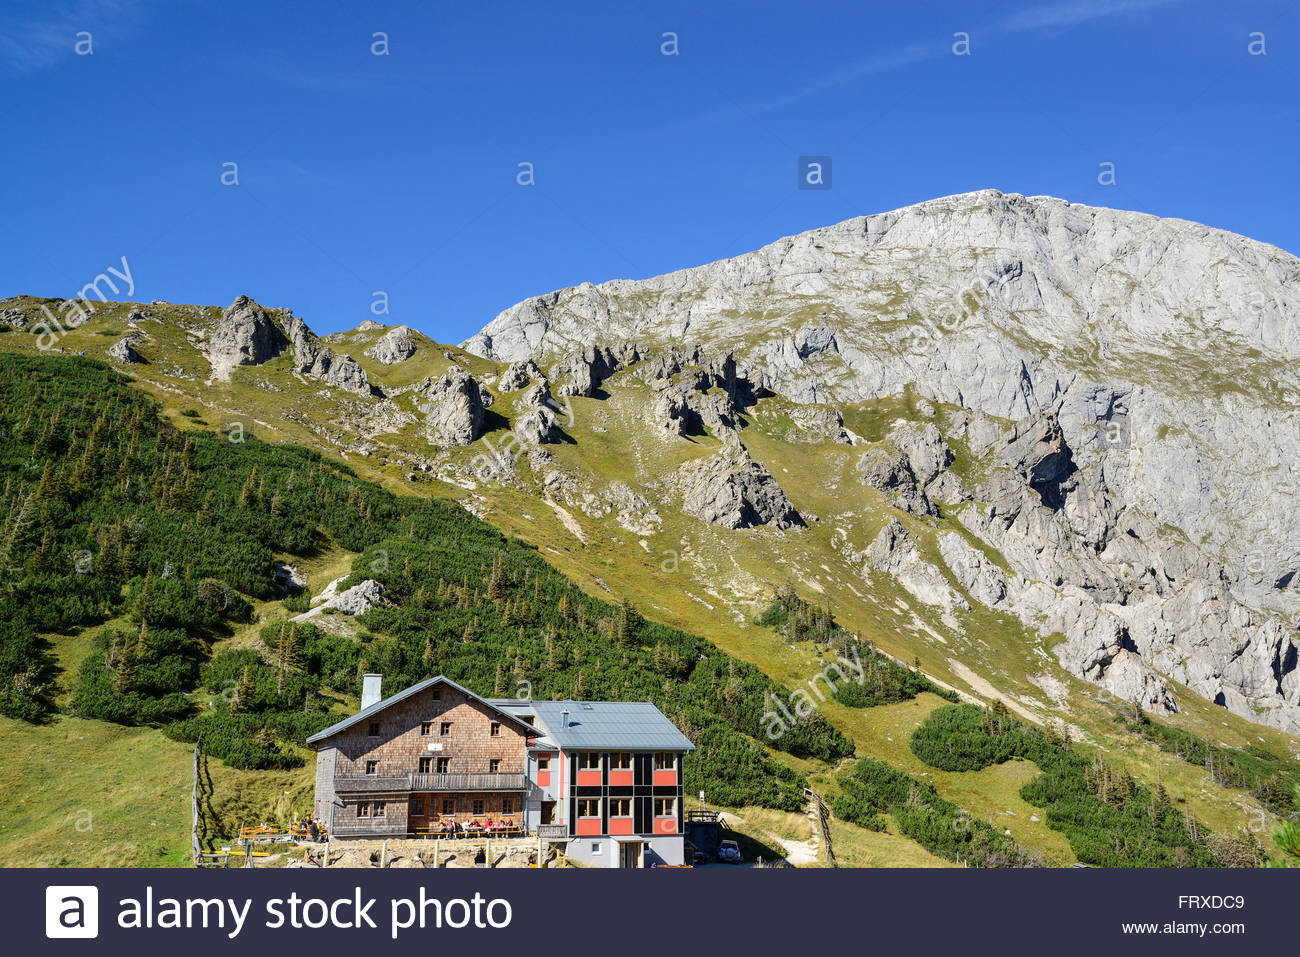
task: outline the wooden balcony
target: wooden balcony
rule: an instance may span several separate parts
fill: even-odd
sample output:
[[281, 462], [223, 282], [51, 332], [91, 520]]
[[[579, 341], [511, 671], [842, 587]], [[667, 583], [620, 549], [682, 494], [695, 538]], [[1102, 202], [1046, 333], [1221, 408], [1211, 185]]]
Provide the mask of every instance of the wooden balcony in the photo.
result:
[[411, 774], [411, 790], [419, 792], [448, 792], [523, 791], [526, 786], [526, 775], [520, 771], [515, 773], [451, 773]]
[[400, 776], [358, 775], [339, 776], [335, 778], [335, 791], [339, 794], [388, 794], [414, 792], [488, 792], [497, 791], [522, 792], [527, 786], [526, 775], [522, 772], [507, 773], [412, 773]]
[[410, 791], [410, 774], [401, 776], [358, 775], [336, 777], [334, 783], [336, 792], [340, 794], [389, 794]]

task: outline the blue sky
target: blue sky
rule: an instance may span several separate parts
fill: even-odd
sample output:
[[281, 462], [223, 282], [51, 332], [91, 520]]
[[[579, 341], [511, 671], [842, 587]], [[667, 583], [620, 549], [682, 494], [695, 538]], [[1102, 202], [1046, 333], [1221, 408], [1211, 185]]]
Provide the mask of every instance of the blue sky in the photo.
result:
[[[1300, 6], [1292, 2], [1169, 0], [1018, 0], [1014, 2], [686, 3], [154, 2], [147, 0], [6, 0], [0, 7], [0, 205], [0, 294], [69, 295], [127, 256], [137, 299], [225, 304], [243, 292], [268, 305], [291, 306], [321, 333], [351, 327], [367, 318], [411, 325], [444, 342], [461, 341], [515, 301], [577, 282], [643, 277], [749, 251], [784, 235], [942, 195], [988, 187], [1198, 220], [1300, 252], [1297, 187]], [[797, 190], [797, 159], [830, 155], [831, 189]], [[387, 294], [389, 314], [371, 315], [378, 290]], [[1105, 163], [1114, 163], [1114, 186], [1098, 182]], [[523, 163], [532, 164], [534, 185], [519, 185]]]

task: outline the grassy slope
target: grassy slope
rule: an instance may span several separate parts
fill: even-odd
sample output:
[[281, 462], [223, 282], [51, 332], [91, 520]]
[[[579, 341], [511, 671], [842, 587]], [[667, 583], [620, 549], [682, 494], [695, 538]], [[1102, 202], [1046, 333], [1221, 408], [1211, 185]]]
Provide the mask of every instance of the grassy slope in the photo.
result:
[[[35, 726], [0, 716], [0, 792], [13, 797], [0, 804], [0, 866], [174, 866], [189, 864], [193, 757], [191, 746], [168, 739], [159, 729], [126, 727], [59, 714], [48, 724]], [[242, 825], [283, 820], [309, 809], [315, 777], [309, 750], [307, 766], [286, 772], [238, 771], [215, 761], [202, 764], [203, 820], [200, 833], [205, 842], [225, 840]], [[49, 635], [61, 673], [59, 704], [66, 704], [73, 680], [99, 626], [67, 635]], [[295, 561], [315, 589], [350, 571], [351, 553], [330, 548], [309, 561]], [[214, 647], [240, 646], [256, 640], [258, 623], [243, 626]], [[278, 602], [255, 602], [256, 613], [268, 620], [286, 615]]]
[[[791, 423], [782, 400], [765, 400], [751, 415], [744, 442], [767, 465], [803, 513], [818, 516], [806, 530], [785, 534], [763, 529], [735, 532], [706, 525], [665, 507], [657, 533], [642, 537], [623, 528], [609, 515], [592, 518], [571, 505], [566, 510], [582, 538], [531, 491], [492, 484], [468, 489], [450, 484], [421, 482], [419, 491], [458, 498], [491, 523], [537, 545], [547, 559], [593, 594], [628, 594], [651, 617], [700, 633], [792, 687], [805, 683], [824, 666], [815, 647], [789, 645], [748, 620], [775, 585], [790, 579], [808, 598], [827, 596], [843, 623], [905, 662], [918, 657], [925, 673], [973, 697], [990, 698], [990, 685], [1022, 713], [1043, 720], [1063, 714], [1081, 739], [1146, 781], [1158, 778], [1199, 817], [1217, 830], [1263, 829], [1272, 823], [1254, 800], [1211, 783], [1203, 769], [1186, 765], [1117, 729], [1111, 719], [1118, 702], [1058, 669], [1047, 642], [1011, 619], [982, 609], [947, 620], [880, 575], [866, 581], [839, 545], [861, 551], [892, 514], [875, 491], [846, 483], [860, 448], [786, 442]], [[359, 400], [298, 379], [283, 360], [236, 371], [231, 384], [205, 383], [207, 364], [174, 324], [141, 324], [155, 339], [139, 347], [146, 357], [166, 357], [132, 371], [181, 428], [195, 426], [179, 409], [197, 408], [211, 427], [241, 421], [267, 439], [302, 443], [345, 458], [364, 475], [397, 490], [410, 491], [404, 459], [431, 451], [412, 434], [382, 436], [371, 455], [349, 454], [337, 438]], [[1020, 762], [965, 774], [940, 773], [919, 763], [906, 748], [906, 736], [940, 700], [925, 695], [920, 700], [859, 713], [827, 701], [822, 712], [858, 743], [858, 750], [930, 779], [946, 797], [1004, 828], [1054, 862], [1073, 860], [1064, 838], [1031, 819], [1036, 813], [1016, 793], [1033, 770]], [[573, 399], [572, 445], [550, 446], [556, 462], [598, 493], [611, 480], [639, 489], [647, 478], [716, 449], [716, 439], [655, 436], [642, 426], [645, 389], [626, 373], [609, 384], [609, 399]], [[396, 367], [384, 367], [361, 354], [383, 330], [330, 338], [333, 348], [354, 354], [374, 379], [394, 388], [443, 371], [446, 348], [471, 372], [492, 374], [499, 366], [423, 340], [416, 357]], [[1248, 723], [1184, 692], [1184, 712], [1171, 722], [1232, 746], [1251, 741], [1285, 756], [1298, 753], [1294, 738]], [[863, 861], [927, 864], [930, 856], [901, 837], [873, 834], [836, 822], [844, 844]], [[884, 438], [894, 420], [919, 418], [912, 397], [904, 395], [845, 409], [846, 425], [872, 442]], [[126, 306], [112, 304], [58, 343], [65, 351], [101, 355], [125, 329]], [[783, 756], [829, 792], [835, 770]], [[1047, 674], [1069, 691], [1065, 707], [1051, 700], [1030, 677]], [[35, 352], [30, 335], [0, 333], [0, 349]], [[934, 529], [900, 515], [932, 557]], [[59, 652], [75, 658], [79, 639], [62, 639]], [[511, 397], [503, 395], [493, 410], [510, 415]], [[958, 473], [972, 465], [956, 442]], [[205, 322], [215, 321], [216, 312], [188, 306]], [[465, 461], [480, 450], [476, 447], [447, 454]], [[21, 733], [0, 728], [0, 747]], [[312, 573], [313, 589], [336, 575]], [[475, 445], [500, 444], [503, 430]], [[272, 804], [265, 796], [248, 800], [258, 808]], [[40, 748], [18, 741], [19, 752]]]

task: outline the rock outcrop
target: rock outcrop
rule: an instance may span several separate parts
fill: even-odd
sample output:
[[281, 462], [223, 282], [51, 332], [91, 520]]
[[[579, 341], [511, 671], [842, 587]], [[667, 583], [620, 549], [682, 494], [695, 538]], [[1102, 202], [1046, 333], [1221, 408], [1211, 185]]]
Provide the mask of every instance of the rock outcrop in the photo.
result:
[[887, 574], [895, 579], [918, 600], [950, 612], [955, 609], [970, 610], [970, 605], [951, 586], [941, 571], [922, 557], [915, 540], [895, 517], [880, 531], [867, 550], [863, 577], [869, 577], [871, 572]]
[[697, 416], [688, 403], [685, 392], [680, 387], [670, 387], [657, 394], [646, 410], [646, 421], [657, 428], [674, 435], [685, 435], [693, 429]]
[[275, 315], [248, 297], [241, 295], [225, 310], [217, 326], [208, 336], [205, 348], [214, 379], [228, 382], [234, 368], [244, 365], [258, 365], [291, 350], [293, 371], [321, 380], [329, 385], [369, 397], [375, 393], [363, 368], [348, 354], [336, 354], [328, 347], [324, 346], [303, 320], [287, 310], [278, 311]]
[[589, 346], [582, 350], [568, 353], [557, 364], [552, 374], [553, 379], [561, 383], [556, 393], [563, 396], [591, 396], [605, 380], [630, 364], [640, 360], [641, 354], [638, 346], [629, 342], [621, 342], [611, 346]]
[[332, 386], [363, 396], [371, 396], [374, 391], [363, 368], [351, 355], [334, 353], [329, 347], [324, 347], [316, 356], [308, 374]]
[[211, 367], [212, 378], [221, 381], [228, 381], [235, 367], [260, 364], [281, 354], [286, 343], [285, 338], [267, 310], [248, 297], [241, 294], [222, 314], [220, 321], [210, 334], [205, 345], [205, 352]]
[[137, 333], [132, 333], [124, 337], [109, 348], [106, 353], [115, 360], [128, 364], [142, 364], [147, 361], [134, 347], [143, 341], [143, 336]]
[[551, 396], [544, 379], [529, 387], [516, 401], [517, 407], [523, 410], [514, 421], [513, 432], [520, 441], [529, 445], [551, 444], [563, 441], [566, 435], [561, 428], [559, 414], [564, 410]]
[[398, 364], [414, 356], [417, 347], [410, 329], [405, 326], [397, 326], [390, 330], [365, 351], [365, 355], [387, 365]]
[[534, 360], [529, 359], [519, 362], [511, 363], [503, 372], [499, 378], [497, 388], [503, 392], [512, 392], [525, 388], [529, 383], [534, 381], [543, 382], [545, 378]]
[[739, 444], [725, 447], [717, 453], [681, 467], [673, 476], [673, 483], [682, 495], [682, 511], [709, 523], [733, 529], [770, 525], [778, 529], [787, 529], [805, 525], [803, 519], [769, 471], [753, 459]]
[[857, 468], [859, 477], [863, 483], [884, 493], [889, 504], [904, 511], [926, 515], [935, 514], [934, 508], [922, 490], [906, 455], [899, 450], [886, 447], [875, 447], [864, 453], [858, 461]]
[[422, 429], [425, 436], [432, 444], [443, 446], [461, 446], [470, 444], [483, 434], [486, 409], [492, 404], [492, 396], [484, 386], [459, 366], [452, 365], [439, 380], [430, 382], [425, 392], [426, 401], [418, 407], [425, 416]]
[[384, 586], [375, 580], [368, 579], [342, 591], [337, 590], [342, 578], [330, 583], [324, 591], [316, 597], [314, 606], [310, 610], [291, 619], [296, 622], [311, 622], [319, 625], [323, 623], [327, 612], [333, 612], [353, 617], [359, 616], [382, 602], [384, 598]]

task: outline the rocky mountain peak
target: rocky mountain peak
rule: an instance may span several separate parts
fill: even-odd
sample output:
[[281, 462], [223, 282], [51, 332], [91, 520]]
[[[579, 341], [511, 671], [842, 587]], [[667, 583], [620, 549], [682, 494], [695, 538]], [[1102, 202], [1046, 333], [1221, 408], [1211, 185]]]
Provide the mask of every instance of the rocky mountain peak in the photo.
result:
[[[1011, 563], [1003, 587], [967, 560], [972, 586], [1027, 622], [1066, 634], [1060, 657], [1071, 670], [1167, 711], [1166, 689], [1152, 668], [1247, 716], [1286, 728], [1300, 728], [1300, 586], [1300, 355], [1300, 260], [1276, 247], [1193, 222], [983, 189], [862, 217], [782, 239], [748, 254], [647, 279], [587, 283], [528, 299], [500, 313], [463, 347], [487, 358], [552, 367], [563, 394], [587, 395], [626, 364], [617, 357], [633, 341], [648, 381], [670, 382], [686, 344], [731, 357], [754, 387], [835, 418], [837, 407], [912, 393], [926, 403], [964, 410], [967, 451], [983, 462], [981, 479], [973, 484], [909, 456], [896, 440], [861, 455], [859, 479], [885, 493], [888, 505], [933, 520], [935, 502], [967, 502], [959, 521]], [[654, 424], [681, 435], [689, 429], [690, 407], [676, 382], [658, 389], [646, 415]], [[732, 514], [713, 497], [696, 514]], [[715, 464], [724, 494], [733, 469]], [[882, 562], [902, 573], [912, 562]]]

